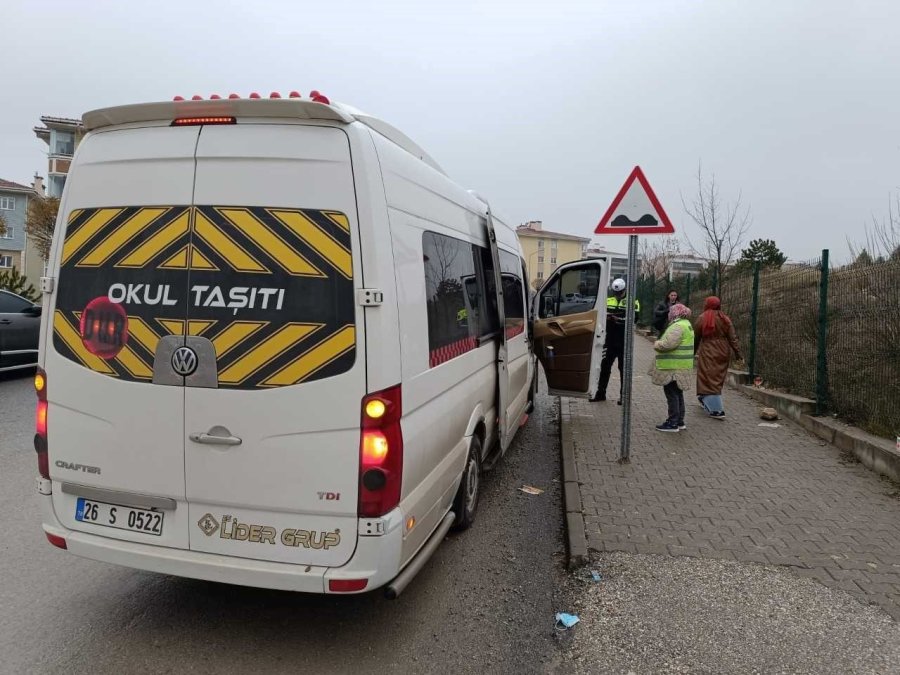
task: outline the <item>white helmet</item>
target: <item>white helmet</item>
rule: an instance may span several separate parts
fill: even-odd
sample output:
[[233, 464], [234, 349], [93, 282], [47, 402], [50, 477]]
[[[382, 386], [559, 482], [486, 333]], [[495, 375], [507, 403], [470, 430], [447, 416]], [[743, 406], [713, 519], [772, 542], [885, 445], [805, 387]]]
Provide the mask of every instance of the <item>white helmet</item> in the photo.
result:
[[620, 292], [626, 289], [626, 282], [622, 279], [617, 277], [612, 283], [611, 287], [614, 292]]

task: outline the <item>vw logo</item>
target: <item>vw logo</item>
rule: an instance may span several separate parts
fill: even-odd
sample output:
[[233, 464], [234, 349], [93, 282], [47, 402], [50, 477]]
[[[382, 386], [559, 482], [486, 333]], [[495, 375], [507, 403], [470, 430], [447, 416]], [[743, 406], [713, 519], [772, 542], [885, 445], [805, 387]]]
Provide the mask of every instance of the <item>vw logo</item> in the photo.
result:
[[191, 347], [182, 346], [175, 351], [172, 357], [172, 366], [175, 372], [182, 376], [189, 376], [196, 370], [198, 363], [197, 353]]

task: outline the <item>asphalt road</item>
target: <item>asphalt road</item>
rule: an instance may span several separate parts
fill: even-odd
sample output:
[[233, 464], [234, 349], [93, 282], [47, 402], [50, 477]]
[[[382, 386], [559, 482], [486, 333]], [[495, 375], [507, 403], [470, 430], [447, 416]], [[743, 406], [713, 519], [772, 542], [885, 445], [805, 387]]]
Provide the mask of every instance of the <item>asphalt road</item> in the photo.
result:
[[[477, 521], [469, 531], [450, 536], [398, 601], [386, 601], [379, 592], [350, 597], [315, 596], [262, 590], [170, 577], [84, 560], [49, 546], [42, 533], [34, 489], [36, 462], [32, 447], [34, 398], [30, 374], [0, 376], [0, 640], [0, 673], [103, 673], [390, 672], [547, 672], [560, 663], [564, 646], [553, 626], [554, 612], [566, 609], [563, 564], [564, 542], [558, 478], [558, 413], [554, 400], [542, 395], [537, 409], [501, 463], [485, 477]], [[526, 483], [547, 489], [543, 495], [528, 496], [516, 489]]]

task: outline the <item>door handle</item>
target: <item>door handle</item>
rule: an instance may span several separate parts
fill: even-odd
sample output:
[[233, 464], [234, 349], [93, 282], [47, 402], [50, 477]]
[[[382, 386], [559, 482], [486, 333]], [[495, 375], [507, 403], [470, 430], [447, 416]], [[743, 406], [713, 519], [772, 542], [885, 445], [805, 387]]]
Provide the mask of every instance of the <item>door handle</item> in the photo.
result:
[[197, 432], [189, 434], [190, 440], [199, 444], [216, 445], [236, 446], [242, 444], [242, 439], [233, 435], [225, 427], [219, 426], [214, 426], [207, 433]]
[[563, 336], [567, 335], [564, 327], [560, 323], [556, 321], [551, 321], [547, 324], [549, 328], [554, 329]]
[[4, 325], [8, 325], [12, 323], [13, 322], [9, 319], [0, 319], [0, 324]]

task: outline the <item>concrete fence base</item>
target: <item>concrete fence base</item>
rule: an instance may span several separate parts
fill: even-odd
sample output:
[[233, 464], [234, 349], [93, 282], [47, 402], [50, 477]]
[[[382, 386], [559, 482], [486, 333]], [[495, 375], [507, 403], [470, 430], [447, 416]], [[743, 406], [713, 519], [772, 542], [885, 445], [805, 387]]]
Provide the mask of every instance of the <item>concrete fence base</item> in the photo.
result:
[[799, 424], [810, 432], [842, 450], [852, 453], [864, 466], [895, 481], [900, 482], [900, 453], [893, 442], [870, 434], [829, 417], [815, 417], [815, 401], [794, 395], [769, 390], [748, 385], [749, 375], [745, 371], [729, 370], [728, 381], [729, 385], [765, 405], [776, 409], [782, 416]]

